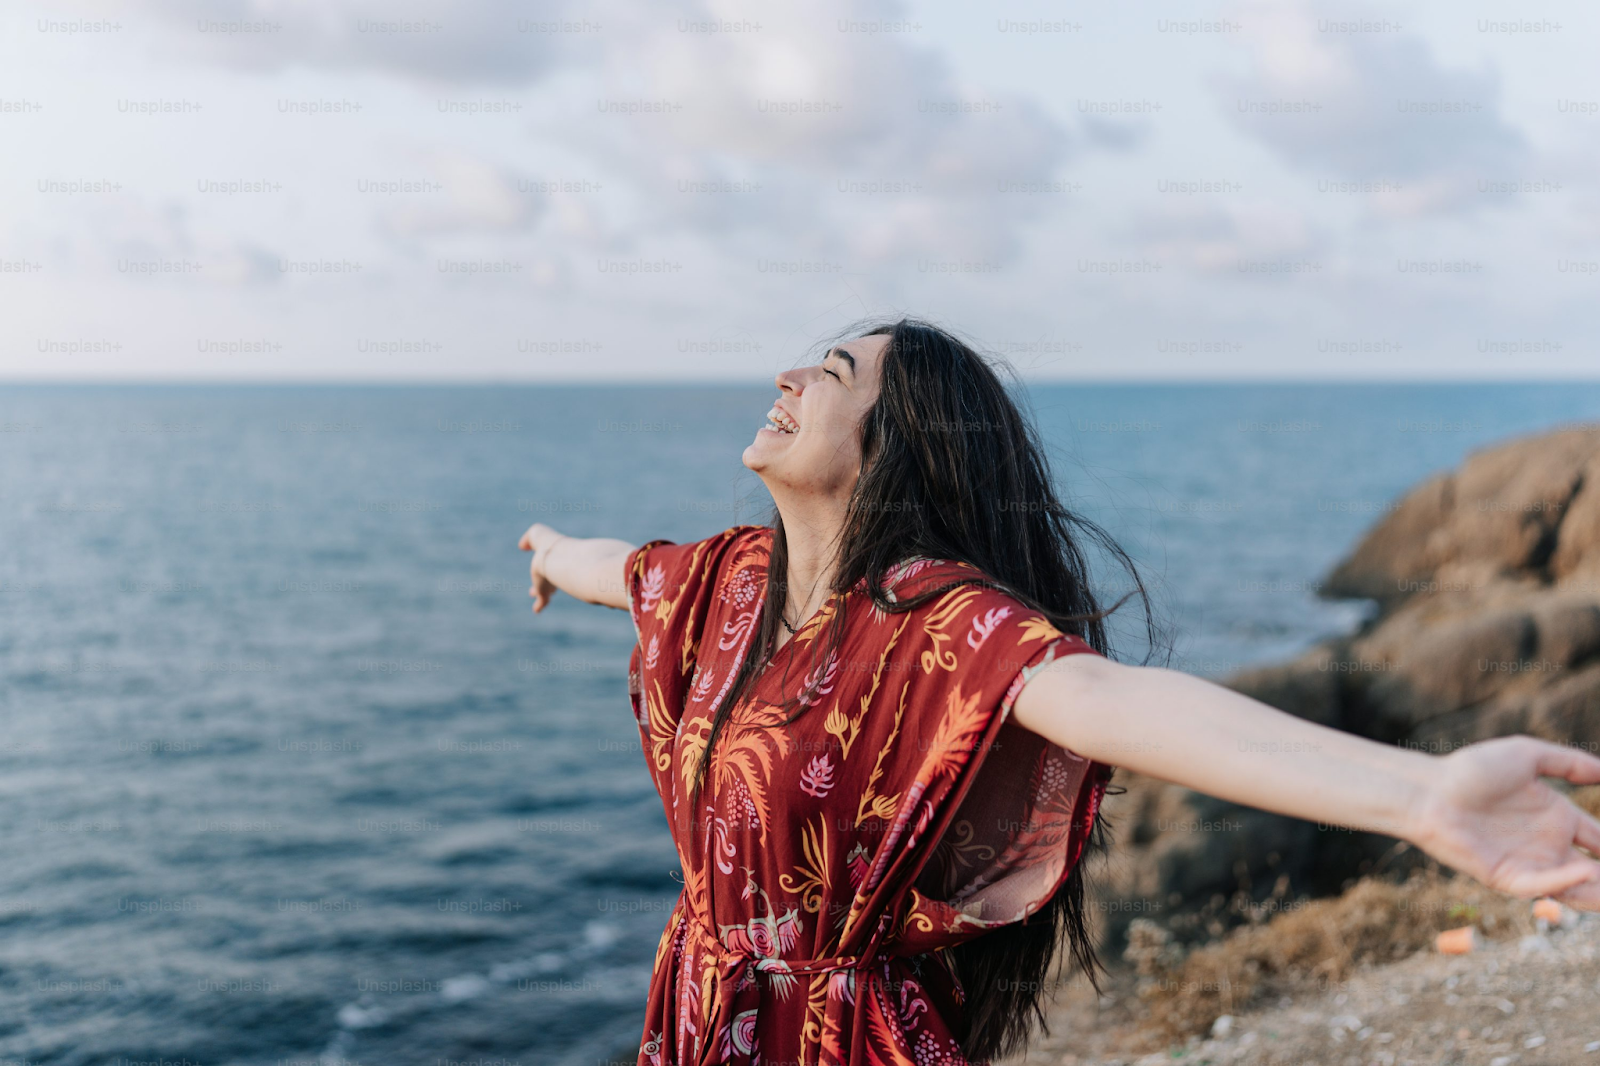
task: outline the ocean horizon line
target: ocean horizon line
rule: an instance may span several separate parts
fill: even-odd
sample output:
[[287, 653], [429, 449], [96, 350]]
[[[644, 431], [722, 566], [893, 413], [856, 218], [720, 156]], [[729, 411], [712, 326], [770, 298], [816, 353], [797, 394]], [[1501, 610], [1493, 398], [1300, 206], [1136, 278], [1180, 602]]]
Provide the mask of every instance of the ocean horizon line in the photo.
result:
[[[737, 389], [772, 386], [771, 378], [649, 378], [403, 377], [399, 378], [331, 377], [17, 377], [0, 376], [0, 388], [92, 388], [115, 387], [150, 388], [258, 387], [347, 389], [352, 388], [450, 388], [473, 389], [502, 387], [610, 388], [666, 387], [700, 391], [710, 388]], [[1172, 377], [1022, 377], [1026, 386], [1074, 386], [1094, 388], [1144, 387], [1334, 386], [1338, 387], [1401, 386], [1456, 388], [1489, 385], [1523, 385], [1600, 384], [1600, 373], [1593, 375], [1543, 376], [1403, 377], [1223, 376], [1196, 378]]]

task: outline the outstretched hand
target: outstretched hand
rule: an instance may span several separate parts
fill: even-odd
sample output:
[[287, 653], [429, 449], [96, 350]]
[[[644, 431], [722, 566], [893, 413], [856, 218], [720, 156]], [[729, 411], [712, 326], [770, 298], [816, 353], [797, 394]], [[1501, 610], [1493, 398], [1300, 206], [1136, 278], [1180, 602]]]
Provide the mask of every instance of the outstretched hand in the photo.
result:
[[535, 523], [524, 533], [519, 541], [519, 549], [534, 552], [530, 565], [531, 588], [528, 593], [534, 598], [533, 613], [540, 613], [559, 589], [545, 574], [545, 563], [549, 547], [566, 537], [543, 523]]
[[1575, 784], [1600, 784], [1600, 758], [1531, 737], [1513, 736], [1473, 744], [1438, 759], [1435, 777], [1419, 798], [1412, 841], [1437, 860], [1499, 891], [1521, 898], [1551, 896], [1577, 909], [1600, 911], [1600, 862], [1577, 851], [1578, 847], [1600, 856], [1600, 823], [1543, 781], [1542, 776], [1560, 778]]

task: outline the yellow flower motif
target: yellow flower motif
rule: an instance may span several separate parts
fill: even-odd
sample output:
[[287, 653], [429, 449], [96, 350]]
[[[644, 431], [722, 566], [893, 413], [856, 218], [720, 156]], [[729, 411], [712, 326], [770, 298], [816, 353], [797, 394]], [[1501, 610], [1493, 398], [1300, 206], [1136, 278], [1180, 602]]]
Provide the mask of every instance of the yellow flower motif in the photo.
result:
[[678, 756], [679, 770], [685, 792], [691, 787], [697, 767], [708, 741], [710, 721], [705, 718], [697, 718], [684, 729], [682, 741]]
[[883, 762], [886, 755], [893, 749], [904, 713], [906, 697], [910, 686], [909, 682], [903, 685], [892, 728], [876, 760], [858, 805], [856, 825], [859, 826], [870, 817], [885, 819], [893, 815], [897, 806], [899, 792], [889, 796], [882, 796], [876, 793], [877, 784], [884, 771]]
[[932, 673], [936, 667], [953, 672], [958, 664], [958, 657], [944, 645], [953, 639], [953, 634], [947, 631], [964, 609], [982, 593], [978, 588], [968, 585], [963, 585], [950, 590], [936, 605], [923, 626], [924, 634], [932, 640], [933, 648], [922, 652], [920, 662], [924, 673]]
[[823, 894], [831, 879], [829, 864], [830, 846], [826, 817], [818, 817], [815, 826], [804, 826], [801, 836], [804, 864], [796, 864], [794, 868], [798, 878], [785, 874], [780, 876], [780, 886], [785, 893], [799, 895], [805, 911], [815, 914], [822, 910], [824, 899]]
[[1041, 617], [1024, 619], [1019, 625], [1025, 634], [1018, 641], [1019, 646], [1035, 640], [1048, 640], [1064, 635], [1047, 620]]
[[875, 798], [871, 806], [871, 813], [873, 817], [881, 820], [889, 818], [895, 813], [899, 793], [889, 796], [880, 796]]
[[846, 740], [846, 735], [849, 731], [850, 721], [843, 711], [836, 706], [828, 712], [824, 725], [826, 732], [838, 738], [847, 756], [849, 745]]
[[665, 772], [671, 765], [671, 748], [677, 726], [667, 711], [667, 702], [661, 690], [659, 681], [653, 681], [654, 692], [646, 695], [647, 715], [653, 761], [659, 772]]

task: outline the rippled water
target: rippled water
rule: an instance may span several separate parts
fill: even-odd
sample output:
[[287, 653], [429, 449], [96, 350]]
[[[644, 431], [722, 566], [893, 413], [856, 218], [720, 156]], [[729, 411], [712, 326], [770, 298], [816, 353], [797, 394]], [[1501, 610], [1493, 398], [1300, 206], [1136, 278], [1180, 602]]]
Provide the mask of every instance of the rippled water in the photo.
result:
[[[561, 600], [537, 619], [529, 613], [520, 531], [537, 519], [576, 534], [687, 540], [766, 515], [765, 491], [738, 463], [772, 396], [769, 388], [38, 387], [0, 388], [0, 1060], [89, 1064], [121, 1059], [197, 1063], [631, 1063], [656, 939], [676, 893], [674, 854], [641, 761], [624, 685], [632, 632], [626, 614]], [[1211, 675], [1286, 654], [1359, 618], [1360, 605], [1318, 603], [1312, 585], [1400, 490], [1494, 438], [1600, 414], [1600, 386], [1042, 386], [1031, 395], [1065, 491], [1124, 540], [1155, 580], [1182, 666]]]

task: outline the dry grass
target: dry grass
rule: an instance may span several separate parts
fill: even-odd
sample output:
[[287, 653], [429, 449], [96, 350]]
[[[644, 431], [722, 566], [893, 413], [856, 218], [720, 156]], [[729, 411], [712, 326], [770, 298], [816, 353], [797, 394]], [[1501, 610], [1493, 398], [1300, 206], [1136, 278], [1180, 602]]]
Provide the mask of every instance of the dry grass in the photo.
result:
[[[1361, 880], [1339, 897], [1298, 903], [1275, 903], [1282, 910], [1269, 920], [1237, 929], [1217, 940], [1186, 951], [1158, 924], [1142, 919], [1132, 922], [1125, 959], [1134, 964], [1140, 979], [1137, 993], [1149, 1011], [1149, 1026], [1161, 1039], [1179, 1039], [1207, 1031], [1218, 1016], [1237, 1013], [1271, 995], [1310, 993], [1337, 985], [1359, 967], [1394, 962], [1431, 946], [1438, 932], [1471, 924], [1490, 940], [1521, 936], [1534, 931], [1530, 902], [1503, 896], [1468, 878], [1446, 877], [1433, 870], [1417, 870], [1402, 884], [1373, 879]], [[1579, 807], [1600, 818], [1600, 785], [1574, 789], [1569, 796]]]
[[1471, 924], [1491, 940], [1519, 936], [1533, 931], [1529, 902], [1505, 897], [1469, 879], [1446, 878], [1432, 871], [1417, 871], [1403, 884], [1364, 879], [1340, 897], [1289, 905], [1272, 920], [1237, 929], [1221, 940], [1184, 952], [1164, 929], [1145, 919], [1132, 924], [1125, 958], [1134, 964], [1140, 976], [1138, 993], [1149, 1012], [1149, 1025], [1161, 1038], [1177, 1040], [1207, 1031], [1218, 1016], [1240, 1012], [1270, 995], [1297, 994], [1336, 986], [1358, 968], [1392, 962], [1431, 946], [1438, 931]]

